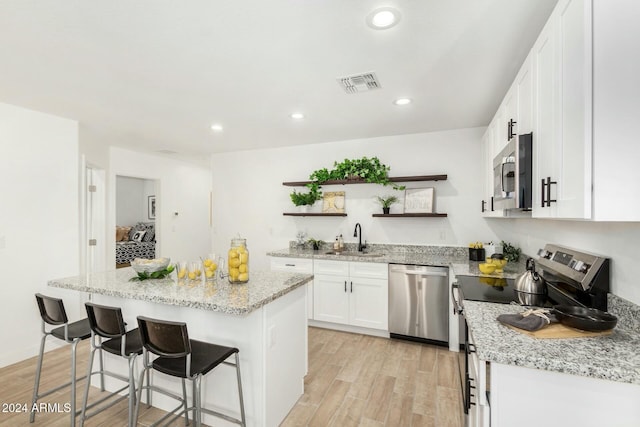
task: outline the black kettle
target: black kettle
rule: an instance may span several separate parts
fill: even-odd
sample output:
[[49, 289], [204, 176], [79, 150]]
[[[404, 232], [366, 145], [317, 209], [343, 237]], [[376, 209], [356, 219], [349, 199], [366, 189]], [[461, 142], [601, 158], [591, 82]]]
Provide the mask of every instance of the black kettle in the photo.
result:
[[517, 277], [515, 284], [515, 291], [531, 294], [545, 295], [547, 292], [547, 287], [546, 282], [535, 270], [535, 263], [533, 258], [528, 258], [526, 262], [526, 270], [524, 273]]

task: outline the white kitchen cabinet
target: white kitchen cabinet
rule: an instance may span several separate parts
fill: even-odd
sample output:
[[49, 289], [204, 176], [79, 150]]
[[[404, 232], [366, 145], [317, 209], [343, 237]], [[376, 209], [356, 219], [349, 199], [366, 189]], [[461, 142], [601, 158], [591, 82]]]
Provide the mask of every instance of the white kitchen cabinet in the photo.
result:
[[534, 99], [535, 121], [534, 141], [535, 145], [534, 188], [538, 187], [534, 199], [533, 217], [591, 219], [592, 145], [591, 37], [591, 2], [580, 0], [560, 0], [533, 48], [535, 83], [536, 90]]
[[388, 264], [321, 260], [314, 260], [315, 281], [314, 286], [314, 320], [379, 330], [388, 330]]
[[524, 134], [531, 133], [534, 127], [533, 112], [534, 112], [533, 91], [533, 73], [532, 56], [530, 53], [525, 60], [516, 78], [514, 85], [514, 91], [517, 96], [517, 122], [514, 131], [518, 134]]
[[[271, 257], [270, 266], [272, 271], [285, 271], [294, 273], [313, 274], [313, 260], [304, 258], [273, 257]], [[307, 315], [308, 319], [313, 319], [313, 307], [314, 309], [313, 297], [314, 279], [307, 284]]]

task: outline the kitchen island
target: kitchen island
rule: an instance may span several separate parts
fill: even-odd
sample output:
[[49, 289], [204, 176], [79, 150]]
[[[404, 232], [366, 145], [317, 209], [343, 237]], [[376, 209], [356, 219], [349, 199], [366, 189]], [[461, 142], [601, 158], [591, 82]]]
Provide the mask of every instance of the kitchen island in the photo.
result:
[[[313, 279], [313, 275], [282, 272], [252, 272], [249, 283], [231, 285], [225, 279], [216, 282], [178, 283], [174, 279], [151, 280], [140, 282], [128, 281], [137, 274], [131, 267], [112, 271], [81, 276], [50, 280], [49, 286], [87, 293], [95, 303], [121, 307], [125, 320], [131, 329], [137, 325], [136, 316], [141, 315], [160, 319], [186, 322], [192, 339], [236, 347], [240, 350], [240, 358], [247, 426], [278, 426], [302, 394], [307, 365], [306, 288], [305, 284]], [[203, 405], [239, 418], [239, 407], [234, 369], [222, 366], [208, 374], [203, 381], [202, 392]], [[127, 373], [127, 363], [120, 358], [105, 354], [106, 369]], [[152, 379], [155, 384], [180, 391], [181, 385], [179, 380], [158, 374]], [[153, 397], [153, 405], [167, 411], [175, 406], [174, 402], [157, 393]], [[203, 421], [210, 425], [234, 425], [205, 414]], [[106, 381], [107, 390], [115, 390], [118, 384]]]

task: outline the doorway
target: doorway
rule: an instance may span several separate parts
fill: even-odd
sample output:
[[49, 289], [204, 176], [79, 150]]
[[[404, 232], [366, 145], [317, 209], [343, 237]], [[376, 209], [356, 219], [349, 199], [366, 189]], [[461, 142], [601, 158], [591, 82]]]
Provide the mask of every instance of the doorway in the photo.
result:
[[116, 252], [115, 263], [116, 268], [128, 267], [133, 259], [140, 258], [153, 259], [155, 257], [158, 240], [156, 224], [156, 214], [159, 201], [157, 194], [158, 186], [156, 180], [127, 176], [116, 175]]

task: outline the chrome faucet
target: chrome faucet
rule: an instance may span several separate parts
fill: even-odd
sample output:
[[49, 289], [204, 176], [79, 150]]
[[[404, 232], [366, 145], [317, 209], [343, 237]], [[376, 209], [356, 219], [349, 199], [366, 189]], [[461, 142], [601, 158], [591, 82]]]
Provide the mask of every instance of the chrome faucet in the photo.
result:
[[[354, 237], [359, 237], [358, 244], [358, 251], [361, 252], [366, 248], [366, 242], [365, 240], [365, 245], [362, 244], [362, 231], [360, 223], [357, 223], [354, 230]], [[359, 229], [359, 234], [358, 232]]]

